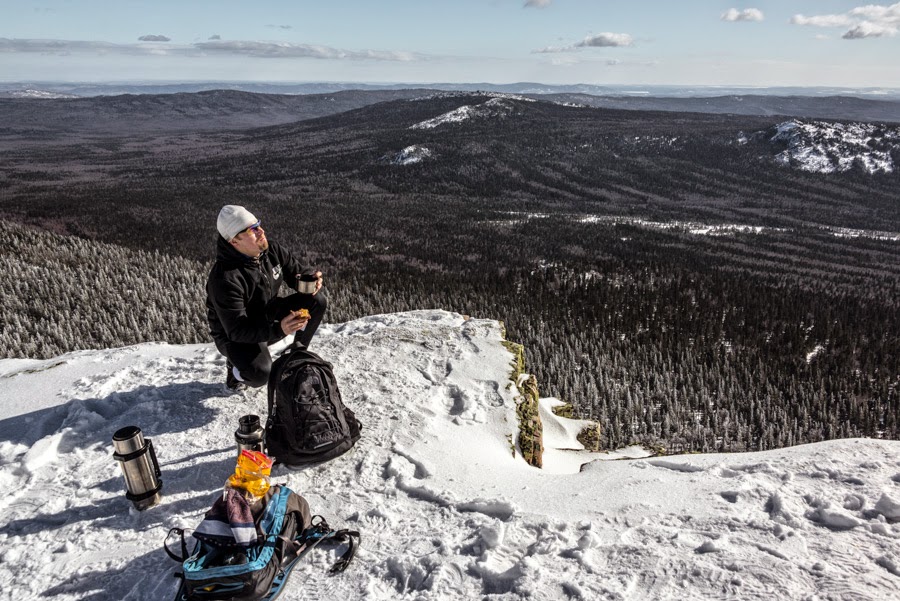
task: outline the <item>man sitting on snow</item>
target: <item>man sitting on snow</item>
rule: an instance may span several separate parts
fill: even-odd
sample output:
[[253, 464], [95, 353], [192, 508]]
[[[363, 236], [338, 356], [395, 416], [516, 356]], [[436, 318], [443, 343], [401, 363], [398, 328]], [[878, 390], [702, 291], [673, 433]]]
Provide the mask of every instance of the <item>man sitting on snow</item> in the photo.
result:
[[[259, 220], [242, 206], [226, 205], [220, 211], [217, 221], [217, 256], [207, 282], [207, 314], [211, 334], [219, 351], [227, 358], [226, 386], [233, 390], [247, 386], [260, 387], [266, 383], [273, 363], [267, 346], [291, 334], [296, 334], [294, 343], [307, 347], [322, 320], [327, 304], [326, 292], [322, 287], [322, 273], [315, 269], [304, 269], [290, 252], [274, 242], [269, 242]], [[278, 292], [283, 282], [295, 289], [301, 284], [301, 274], [309, 283], [309, 293], [296, 292], [286, 297], [278, 297]], [[301, 315], [299, 309], [306, 309], [309, 315]]]

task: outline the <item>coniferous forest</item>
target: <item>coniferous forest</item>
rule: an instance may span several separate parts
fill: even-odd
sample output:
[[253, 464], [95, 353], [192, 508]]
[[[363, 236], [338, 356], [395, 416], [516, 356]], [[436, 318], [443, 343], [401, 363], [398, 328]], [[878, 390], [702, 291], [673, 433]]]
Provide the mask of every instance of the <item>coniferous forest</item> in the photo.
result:
[[[488, 116], [426, 128], [410, 127], [464, 105], [485, 104], [487, 96], [451, 95], [380, 103], [337, 115], [266, 128], [212, 132], [25, 133], [8, 128], [0, 132], [0, 206], [4, 244], [0, 260], [9, 283], [0, 288], [2, 357], [48, 358], [72, 350], [155, 341], [206, 342], [203, 288], [215, 245], [215, 215], [222, 204], [244, 204], [260, 218], [268, 234], [326, 272], [332, 323], [383, 312], [438, 308], [504, 321], [509, 339], [525, 345], [528, 369], [537, 375], [542, 396], [556, 396], [574, 405], [579, 416], [599, 420], [607, 448], [642, 442], [671, 452], [761, 450], [840, 437], [900, 437], [900, 174], [851, 171], [823, 175], [775, 165], [771, 130], [780, 120], [767, 117], [614, 111], [505, 99]], [[406, 163], [402, 151], [412, 146], [428, 149], [420, 162]]]

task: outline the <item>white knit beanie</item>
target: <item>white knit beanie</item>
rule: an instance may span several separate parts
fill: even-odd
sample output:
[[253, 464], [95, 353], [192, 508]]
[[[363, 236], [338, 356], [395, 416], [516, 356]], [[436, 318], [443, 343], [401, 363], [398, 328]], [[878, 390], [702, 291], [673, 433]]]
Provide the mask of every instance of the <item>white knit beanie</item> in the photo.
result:
[[225, 240], [230, 241], [236, 236], [244, 230], [257, 223], [257, 218], [242, 206], [234, 205], [224, 205], [220, 211], [217, 220], [217, 228], [220, 234]]

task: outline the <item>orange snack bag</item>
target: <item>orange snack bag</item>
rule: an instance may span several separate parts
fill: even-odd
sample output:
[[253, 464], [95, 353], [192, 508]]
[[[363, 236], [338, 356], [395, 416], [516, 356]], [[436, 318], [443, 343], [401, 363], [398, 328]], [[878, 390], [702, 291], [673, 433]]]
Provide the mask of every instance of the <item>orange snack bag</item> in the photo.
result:
[[234, 473], [228, 479], [227, 486], [238, 489], [242, 489], [259, 498], [265, 495], [270, 486], [270, 477], [273, 460], [263, 453], [258, 451], [242, 450], [238, 458]]

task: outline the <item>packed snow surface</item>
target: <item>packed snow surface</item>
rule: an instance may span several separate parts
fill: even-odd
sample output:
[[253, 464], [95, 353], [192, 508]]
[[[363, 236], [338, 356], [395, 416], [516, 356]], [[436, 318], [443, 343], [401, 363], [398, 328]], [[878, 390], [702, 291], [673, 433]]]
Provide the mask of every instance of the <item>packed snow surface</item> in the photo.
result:
[[847, 171], [857, 164], [867, 173], [892, 172], [895, 167], [891, 152], [900, 147], [900, 128], [870, 123], [848, 123], [792, 120], [777, 124], [775, 135], [770, 139], [774, 143], [786, 144], [787, 148], [774, 157], [777, 163], [784, 166], [792, 166], [806, 171], [828, 173]]
[[[754, 454], [649, 457], [637, 448], [608, 454], [586, 453], [575, 439], [580, 424], [551, 414], [552, 398], [541, 402], [547, 449], [543, 471], [527, 465], [514, 449], [516, 388], [510, 380], [512, 355], [503, 347], [500, 324], [437, 310], [369, 317], [322, 328], [312, 348], [334, 364], [343, 397], [364, 423], [363, 437], [350, 453], [321, 465], [294, 471], [276, 466], [273, 479], [298, 491], [334, 526], [361, 530], [362, 548], [347, 573], [325, 575], [340, 549], [316, 551], [295, 570], [281, 599], [658, 599], [900, 599], [900, 442], [843, 440]], [[195, 527], [235, 466], [234, 429], [243, 413], [265, 414], [265, 390], [226, 394], [223, 359], [211, 345], [145, 345], [74, 353], [51, 360], [0, 360], [0, 481], [6, 494], [0, 500], [0, 600], [167, 600], [175, 595], [177, 566], [160, 548], [169, 527]], [[124, 497], [124, 481], [112, 454], [111, 435], [125, 425], [138, 425], [156, 446], [164, 481], [162, 504], [138, 513]]]

